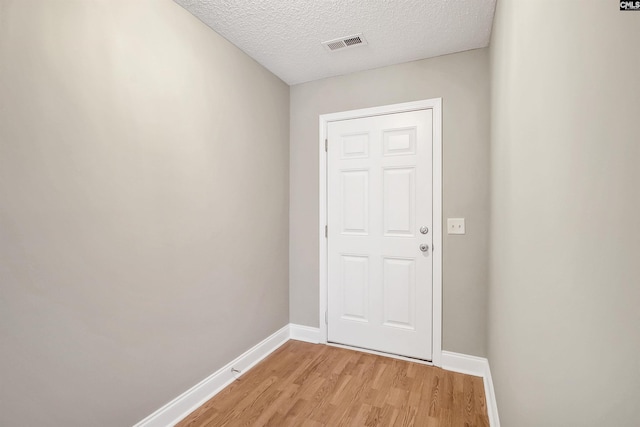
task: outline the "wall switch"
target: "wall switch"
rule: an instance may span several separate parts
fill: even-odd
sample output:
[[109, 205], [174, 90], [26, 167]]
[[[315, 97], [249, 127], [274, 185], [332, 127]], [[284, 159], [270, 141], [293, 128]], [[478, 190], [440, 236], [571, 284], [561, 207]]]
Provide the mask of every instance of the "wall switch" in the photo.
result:
[[447, 233], [450, 234], [465, 235], [465, 218], [447, 218]]

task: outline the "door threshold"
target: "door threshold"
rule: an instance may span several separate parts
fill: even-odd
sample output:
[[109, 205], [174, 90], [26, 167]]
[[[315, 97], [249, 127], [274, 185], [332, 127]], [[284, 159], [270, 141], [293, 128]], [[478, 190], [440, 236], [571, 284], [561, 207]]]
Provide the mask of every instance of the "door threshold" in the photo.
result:
[[373, 350], [370, 349], [352, 346], [336, 343], [330, 342], [326, 342], [326, 345], [345, 349], [350, 350], [362, 352], [395, 359], [426, 365], [430, 366], [434, 366], [433, 362], [428, 360], [421, 359], [390, 353]]

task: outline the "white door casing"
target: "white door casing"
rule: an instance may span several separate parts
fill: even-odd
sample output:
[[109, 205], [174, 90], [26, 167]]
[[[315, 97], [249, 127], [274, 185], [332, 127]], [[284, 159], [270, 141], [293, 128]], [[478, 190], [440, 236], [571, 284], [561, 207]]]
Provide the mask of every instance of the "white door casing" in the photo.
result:
[[[321, 234], [320, 329], [323, 340], [431, 361], [440, 366], [441, 345], [441, 99], [436, 99], [320, 116], [320, 204]], [[329, 138], [329, 153], [325, 155], [325, 141]], [[429, 228], [427, 235], [419, 232], [423, 225]], [[420, 251], [420, 244], [429, 246], [426, 252]], [[325, 240], [325, 223], [330, 230]]]

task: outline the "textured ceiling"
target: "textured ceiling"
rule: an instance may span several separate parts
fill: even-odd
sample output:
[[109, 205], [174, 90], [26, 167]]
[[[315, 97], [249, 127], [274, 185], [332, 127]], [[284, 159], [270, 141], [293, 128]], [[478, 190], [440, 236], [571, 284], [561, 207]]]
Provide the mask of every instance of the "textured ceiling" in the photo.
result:
[[[487, 46], [489, 42], [496, 0], [251, 0], [174, 0], [179, 4], [290, 85], [332, 76]], [[320, 42], [362, 32], [369, 45], [331, 52], [324, 49]]]

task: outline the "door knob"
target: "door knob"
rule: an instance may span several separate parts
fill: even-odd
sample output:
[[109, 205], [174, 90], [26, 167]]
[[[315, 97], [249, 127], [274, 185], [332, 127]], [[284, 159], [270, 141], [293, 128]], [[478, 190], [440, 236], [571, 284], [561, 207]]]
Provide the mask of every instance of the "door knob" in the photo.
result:
[[422, 252], [427, 252], [429, 247], [427, 244], [421, 244], [419, 247]]

